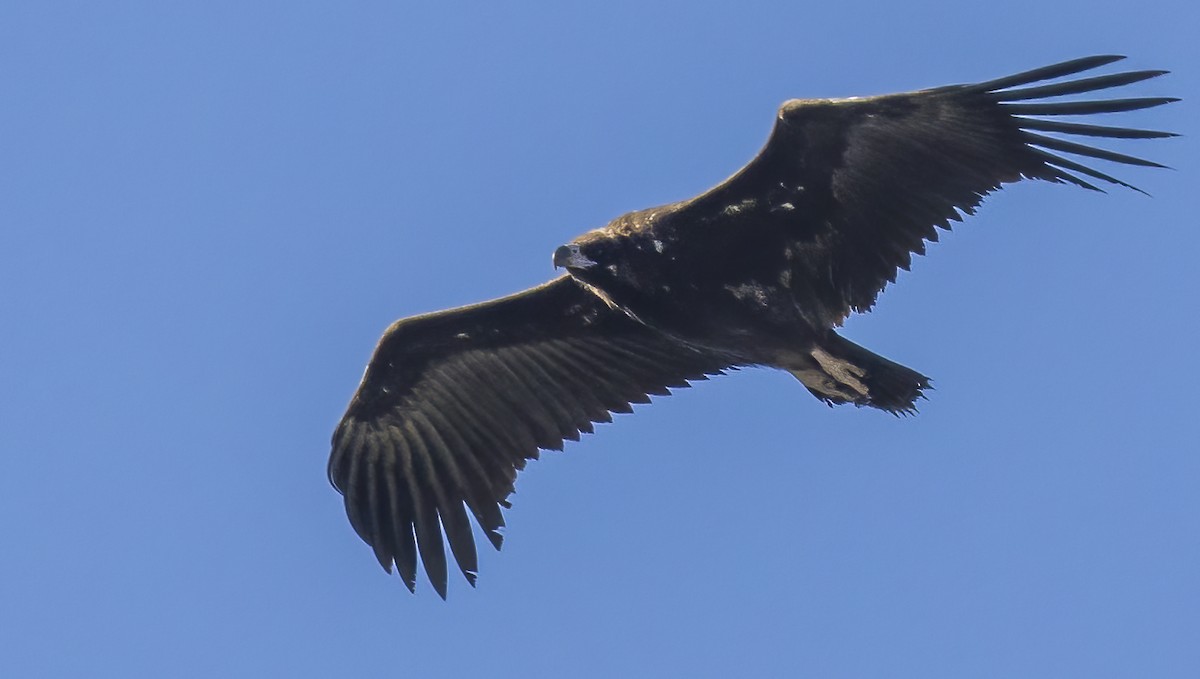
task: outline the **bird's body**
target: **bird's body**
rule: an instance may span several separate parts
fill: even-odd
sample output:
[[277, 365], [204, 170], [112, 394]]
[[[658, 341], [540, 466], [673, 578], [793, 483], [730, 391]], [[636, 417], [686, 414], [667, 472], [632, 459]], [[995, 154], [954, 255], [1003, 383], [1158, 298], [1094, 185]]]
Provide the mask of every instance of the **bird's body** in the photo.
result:
[[[718, 212], [697, 219], [694, 212], [712, 207], [677, 204], [630, 213], [566, 246], [596, 255], [595, 265], [570, 264], [568, 254], [558, 259], [578, 282], [629, 317], [685, 345], [724, 357], [729, 366], [756, 365], [789, 370], [817, 395], [831, 403], [855, 402], [897, 412], [909, 411], [927, 381], [921, 374], [894, 365], [841, 338], [832, 330], [846, 317], [844, 311], [823, 308], [819, 297], [803, 280], [805, 243], [797, 242], [791, 228], [798, 204], [804, 207], [803, 190], [791, 189], [716, 207]], [[892, 380], [873, 392], [862, 379]]]
[[787, 370], [828, 404], [852, 403], [898, 413], [912, 412], [928, 378], [848, 341], [834, 331], [851, 312], [870, 309], [882, 289], [943, 230], [1005, 182], [1034, 178], [1095, 188], [1087, 179], [1130, 185], [1051, 151], [1140, 165], [1155, 164], [1039, 133], [1145, 139], [1169, 134], [1032, 117], [1128, 111], [1167, 103], [1166, 98], [1024, 103], [1134, 83], [1163, 73], [1147, 70], [1024, 87], [1110, 63], [1118, 57], [1091, 57], [984, 83], [870, 98], [787, 101], [780, 109], [771, 136], [760, 154], [728, 180], [694, 199], [626, 214], [556, 250], [553, 262], [568, 274], [531, 290], [487, 303], [397, 321], [383, 336], [334, 438], [328, 473], [345, 498], [350, 521], [387, 570], [394, 564], [410, 589], [414, 587], [418, 554], [438, 592], [445, 596], [446, 568], [442, 531], [460, 568], [473, 583], [477, 564], [468, 510], [495, 546], [517, 472], [542, 449], [556, 449], [637, 402], [731, 368], [759, 365]]

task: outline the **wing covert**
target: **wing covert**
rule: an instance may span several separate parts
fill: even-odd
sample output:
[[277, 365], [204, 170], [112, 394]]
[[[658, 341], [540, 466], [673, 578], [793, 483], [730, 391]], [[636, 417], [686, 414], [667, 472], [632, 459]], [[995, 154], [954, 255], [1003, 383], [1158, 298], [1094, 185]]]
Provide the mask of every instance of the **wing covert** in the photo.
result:
[[596, 422], [611, 422], [610, 412], [631, 412], [631, 404], [649, 402], [649, 394], [669, 394], [668, 387], [684, 387], [730, 366], [726, 358], [682, 344], [632, 320], [565, 277], [500, 300], [397, 321], [384, 335], [333, 438], [328, 473], [331, 482], [344, 496], [347, 513], [356, 532], [372, 547], [381, 565], [390, 572], [393, 563], [409, 590], [414, 589], [418, 559], [441, 597], [446, 597], [447, 569], [443, 532], [459, 569], [473, 585], [477, 568], [477, 557], [468, 510], [497, 550], [502, 542], [503, 514], [518, 472], [543, 449], [561, 450], [564, 440], [576, 440]]

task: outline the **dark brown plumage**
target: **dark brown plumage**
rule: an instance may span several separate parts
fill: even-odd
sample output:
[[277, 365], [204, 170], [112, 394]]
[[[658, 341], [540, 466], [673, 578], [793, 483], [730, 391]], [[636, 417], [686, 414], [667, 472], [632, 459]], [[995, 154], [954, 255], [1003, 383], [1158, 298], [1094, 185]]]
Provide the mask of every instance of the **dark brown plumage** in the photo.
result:
[[394, 564], [408, 588], [414, 590], [418, 559], [441, 597], [446, 594], [447, 568], [443, 532], [460, 570], [474, 584], [477, 560], [469, 512], [495, 547], [501, 546], [502, 513], [519, 471], [543, 449], [553, 449], [657, 394], [744, 365], [786, 369], [827, 404], [854, 403], [897, 413], [912, 413], [928, 378], [852, 343], [833, 332], [851, 312], [870, 309], [882, 289], [944, 230], [1002, 184], [1030, 177], [1097, 189], [1096, 182], [1135, 187], [1060, 153], [1134, 165], [1158, 164], [1044, 134], [1080, 137], [1155, 138], [1169, 133], [1062, 121], [1058, 116], [1130, 111], [1175, 101], [1168, 98], [1038, 101], [1125, 85], [1161, 75], [1164, 71], [1140, 71], [1033, 85], [1112, 63], [1121, 57], [1099, 55], [974, 85], [944, 87], [903, 94], [839, 100], [792, 100], [782, 105], [768, 143], [748, 165], [717, 187], [692, 200], [630, 213], [557, 249], [553, 260], [569, 273], [539, 287], [486, 303], [400, 320], [386, 331], [334, 436], [328, 477], [343, 495], [351, 523], [389, 572]]

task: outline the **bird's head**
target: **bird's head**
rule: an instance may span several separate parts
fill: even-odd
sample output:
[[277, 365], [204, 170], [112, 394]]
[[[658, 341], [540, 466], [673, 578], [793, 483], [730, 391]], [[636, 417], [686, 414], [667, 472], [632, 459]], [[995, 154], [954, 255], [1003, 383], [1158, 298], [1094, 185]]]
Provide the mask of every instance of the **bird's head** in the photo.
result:
[[586, 269], [598, 266], [598, 262], [589, 257], [584, 251], [579, 244], [574, 243], [570, 243], [561, 246], [556, 249], [553, 256], [553, 263], [555, 268], [566, 268], [573, 273], [577, 271]]
[[632, 284], [632, 275], [630, 264], [624, 251], [622, 239], [616, 238], [602, 229], [598, 229], [587, 233], [556, 249], [553, 256], [553, 262], [556, 268], [563, 267], [575, 279], [600, 289], [612, 292]]
[[602, 284], [620, 276], [626, 264], [622, 239], [615, 237], [605, 229], [597, 229], [581, 235], [570, 242], [557, 248], [552, 256], [555, 268], [566, 268], [569, 273], [576, 278], [594, 284]]
[[607, 228], [603, 228], [588, 232], [557, 248], [553, 256], [553, 262], [556, 268], [563, 267], [575, 279], [613, 295], [626, 298], [628, 290], [646, 285], [646, 271], [654, 269], [652, 261], [647, 261], [647, 255], [635, 240]]
[[555, 268], [565, 268], [572, 278], [599, 297], [611, 307], [627, 311], [632, 283], [628, 262], [621, 256], [621, 243], [598, 230], [583, 235], [571, 242], [557, 248], [552, 256]]

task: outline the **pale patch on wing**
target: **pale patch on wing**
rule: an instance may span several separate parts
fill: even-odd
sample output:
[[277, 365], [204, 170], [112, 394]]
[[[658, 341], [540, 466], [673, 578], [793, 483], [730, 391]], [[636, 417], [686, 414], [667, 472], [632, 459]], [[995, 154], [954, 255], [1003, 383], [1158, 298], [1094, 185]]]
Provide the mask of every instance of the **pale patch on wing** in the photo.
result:
[[656, 252], [662, 253], [664, 249], [664, 245], [662, 241], [658, 240], [653, 240], [652, 243]]
[[632, 311], [617, 304], [608, 294], [598, 287], [586, 282], [576, 279], [576, 282], [603, 301], [609, 308], [620, 312], [636, 322], [644, 324]]
[[727, 205], [722, 212], [727, 215], [735, 215], [745, 210], [753, 208], [756, 204], [756, 200], [748, 198], [743, 200], [736, 204]]
[[575, 304], [568, 309], [567, 315], [572, 316], [578, 316], [583, 325], [587, 326], [592, 324], [597, 320], [600, 310], [591, 305], [585, 308], [583, 305]]
[[766, 307], [768, 304], [768, 296], [762, 285], [755, 282], [750, 282], [737, 285], [726, 285], [722, 287], [729, 292], [740, 301], [744, 301], [751, 300], [761, 306]]

